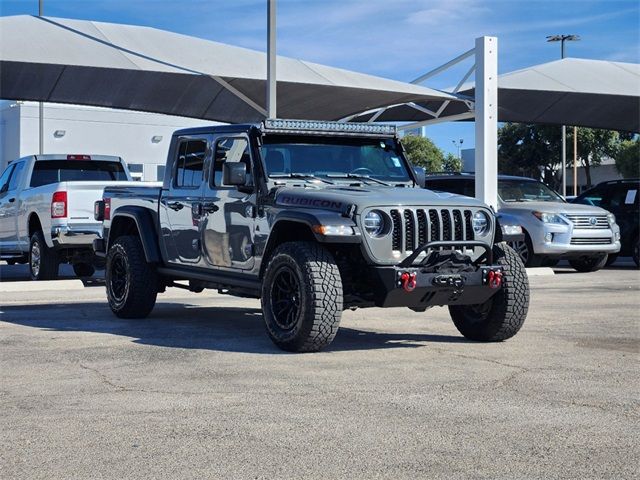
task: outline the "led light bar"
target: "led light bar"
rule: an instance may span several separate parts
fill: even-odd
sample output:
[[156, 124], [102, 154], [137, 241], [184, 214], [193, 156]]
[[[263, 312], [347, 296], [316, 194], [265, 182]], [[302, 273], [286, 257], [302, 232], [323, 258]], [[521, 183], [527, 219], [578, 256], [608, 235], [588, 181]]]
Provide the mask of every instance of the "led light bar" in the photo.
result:
[[274, 119], [266, 119], [263, 123], [263, 131], [267, 132], [286, 133], [295, 133], [310, 134], [318, 132], [327, 133], [334, 133], [340, 135], [356, 135], [379, 136], [395, 136], [396, 132], [396, 125], [391, 125], [367, 123], [359, 123], [324, 121], [302, 120]]

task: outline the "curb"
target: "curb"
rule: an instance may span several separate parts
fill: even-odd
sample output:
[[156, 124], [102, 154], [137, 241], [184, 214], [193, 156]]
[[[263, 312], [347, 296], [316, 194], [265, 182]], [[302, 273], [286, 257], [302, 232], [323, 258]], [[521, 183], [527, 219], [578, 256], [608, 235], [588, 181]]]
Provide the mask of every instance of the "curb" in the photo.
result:
[[548, 267], [538, 267], [534, 268], [526, 268], [527, 275], [528, 277], [537, 276], [550, 276], [555, 275], [555, 271], [552, 268]]
[[77, 278], [73, 280], [62, 280], [40, 281], [28, 281], [6, 282], [0, 282], [0, 293], [24, 292], [31, 291], [68, 291], [81, 290], [85, 288], [83, 282]]

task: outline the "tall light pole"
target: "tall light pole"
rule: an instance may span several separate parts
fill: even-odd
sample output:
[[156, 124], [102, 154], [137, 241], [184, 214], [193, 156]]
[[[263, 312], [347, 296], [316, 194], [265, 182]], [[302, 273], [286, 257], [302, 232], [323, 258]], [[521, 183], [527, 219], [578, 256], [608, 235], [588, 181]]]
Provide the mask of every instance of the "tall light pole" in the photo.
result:
[[[44, 152], [44, 105], [41, 100], [39, 103], [39, 153], [41, 156]], [[39, 0], [39, 5], [38, 16], [41, 17], [43, 16], [43, 0]]]
[[463, 139], [458, 140], [460, 141], [452, 140], [453, 144], [457, 147], [457, 153], [458, 159], [461, 159], [461, 146], [463, 143]]
[[276, 68], [276, 0], [267, 0], [268, 7], [267, 44], [267, 118], [277, 118], [277, 91]]
[[[562, 125], [562, 130], [562, 195], [566, 197], [566, 126]], [[576, 41], [580, 40], [580, 36], [576, 35], [553, 35], [551, 36], [547, 36], [547, 42], [561, 42], [561, 59], [565, 59], [565, 41]]]

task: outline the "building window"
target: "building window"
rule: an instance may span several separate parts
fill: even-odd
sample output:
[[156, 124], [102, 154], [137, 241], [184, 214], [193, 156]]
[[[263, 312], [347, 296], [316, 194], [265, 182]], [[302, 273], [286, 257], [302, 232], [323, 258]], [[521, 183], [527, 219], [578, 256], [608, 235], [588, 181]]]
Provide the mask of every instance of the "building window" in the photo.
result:
[[161, 182], [164, 180], [165, 170], [165, 165], [158, 165], [156, 166], [157, 172], [156, 179]]
[[136, 181], [142, 181], [143, 179], [144, 165], [142, 164], [129, 164], [128, 167], [131, 174], [132, 179]]

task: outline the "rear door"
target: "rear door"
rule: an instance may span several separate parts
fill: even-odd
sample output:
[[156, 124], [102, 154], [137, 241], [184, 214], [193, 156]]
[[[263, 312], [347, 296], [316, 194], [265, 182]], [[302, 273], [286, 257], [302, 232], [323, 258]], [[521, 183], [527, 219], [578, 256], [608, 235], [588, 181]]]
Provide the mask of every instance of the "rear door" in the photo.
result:
[[173, 162], [173, 170], [168, 188], [162, 195], [160, 203], [160, 214], [166, 246], [167, 262], [172, 264], [197, 266], [201, 261], [200, 225], [202, 214], [202, 208], [201, 201], [203, 193], [205, 165], [210, 163], [210, 136], [183, 136], [179, 138], [175, 150], [176, 157]]
[[[204, 188], [202, 225], [203, 239], [203, 254], [206, 265], [210, 267], [248, 270], [254, 267], [254, 253], [253, 248], [255, 206], [255, 189], [253, 179], [253, 164], [248, 136], [241, 134], [230, 134], [216, 137], [214, 147], [214, 160], [212, 166], [212, 174]], [[223, 165], [227, 162], [245, 162], [247, 174], [247, 185], [243, 187], [225, 185], [223, 181]]]

